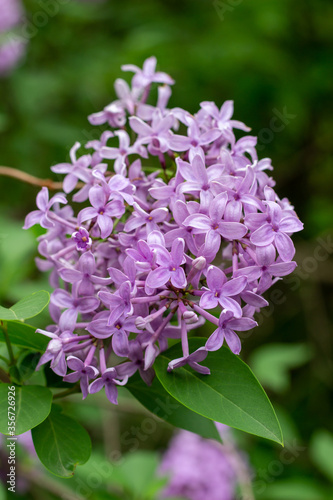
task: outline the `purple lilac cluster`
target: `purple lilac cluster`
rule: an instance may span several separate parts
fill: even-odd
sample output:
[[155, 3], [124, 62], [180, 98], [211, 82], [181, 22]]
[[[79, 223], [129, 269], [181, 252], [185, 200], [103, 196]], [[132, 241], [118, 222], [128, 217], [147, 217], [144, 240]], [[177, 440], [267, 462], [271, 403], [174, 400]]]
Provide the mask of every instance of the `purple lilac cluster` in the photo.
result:
[[168, 476], [168, 482], [161, 494], [162, 499], [181, 497], [187, 500], [236, 500], [236, 485], [243, 481], [244, 470], [249, 477], [249, 468], [246, 460], [235, 447], [227, 427], [221, 433], [227, 442], [223, 445], [215, 441], [209, 440], [187, 431], [181, 431], [175, 435], [171, 441], [168, 449], [164, 455], [158, 473], [163, 476]]
[[[117, 385], [124, 385], [137, 370], [148, 385], [154, 376], [153, 364], [156, 357], [168, 347], [168, 339], [180, 339], [184, 356], [169, 363], [169, 371], [187, 364], [202, 374], [209, 374], [209, 369], [200, 364], [210, 351], [216, 351], [225, 341], [235, 354], [240, 353], [241, 343], [236, 332], [249, 330], [257, 325], [253, 315], [268, 303], [261, 295], [277, 281], [294, 270], [296, 264], [293, 260], [295, 250], [290, 236], [303, 227], [289, 201], [278, 197], [273, 188], [275, 183], [269, 174], [272, 168], [269, 158], [257, 160], [256, 137], [248, 135], [236, 140], [234, 130], [250, 131], [246, 125], [233, 119], [233, 101], [226, 101], [220, 109], [212, 102], [202, 102], [195, 116], [183, 109], [167, 107], [174, 81], [165, 73], [156, 71], [156, 59], [152, 57], [144, 62], [143, 69], [133, 65], [122, 66], [123, 71], [134, 73], [130, 87], [122, 78], [115, 81], [116, 100], [89, 118], [91, 125], [106, 126], [99, 139], [90, 141], [85, 146], [91, 153], [80, 155], [81, 145], [76, 143], [70, 153], [70, 162], [51, 167], [52, 172], [64, 175], [63, 192], [50, 197], [45, 186], [37, 196], [37, 210], [27, 215], [24, 228], [39, 224], [48, 231], [39, 238], [38, 268], [43, 271], [51, 271], [50, 281], [55, 290], [51, 296], [50, 311], [54, 324], [46, 331], [38, 330], [52, 339], [38, 366], [51, 360], [51, 368], [67, 382], [80, 382], [83, 398], [104, 388], [110, 401], [117, 403]], [[216, 328], [203, 347], [189, 353], [188, 331], [210, 321]], [[157, 106], [146, 103], [151, 90], [157, 82]], [[72, 201], [83, 206], [76, 214], [66, 199], [73, 193]]]
[[12, 34], [11, 31], [21, 24], [23, 13], [23, 9], [20, 0], [0, 0], [0, 76], [8, 74], [19, 61], [24, 53], [26, 45], [22, 39]]

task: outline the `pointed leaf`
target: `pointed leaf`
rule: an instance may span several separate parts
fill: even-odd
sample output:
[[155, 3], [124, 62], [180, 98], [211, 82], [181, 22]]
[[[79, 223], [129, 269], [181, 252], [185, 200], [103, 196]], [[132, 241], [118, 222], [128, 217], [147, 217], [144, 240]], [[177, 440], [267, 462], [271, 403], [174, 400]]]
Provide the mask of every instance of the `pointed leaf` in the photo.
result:
[[[167, 373], [167, 366], [171, 360], [182, 356], [181, 344], [179, 343], [158, 356], [155, 362], [155, 367], [157, 376], [164, 387], [173, 397], [187, 407], [205, 417], [258, 436], [266, 438], [281, 444], [283, 441], [281, 429], [273, 408], [266, 394], [258, 381], [248, 366], [237, 356], [232, 353], [228, 348], [224, 347], [217, 351], [209, 353], [203, 364], [210, 369], [212, 375], [201, 375], [194, 371], [188, 366], [175, 369], [172, 373]], [[191, 338], [190, 343], [190, 352], [194, 351], [204, 344], [207, 339]]]

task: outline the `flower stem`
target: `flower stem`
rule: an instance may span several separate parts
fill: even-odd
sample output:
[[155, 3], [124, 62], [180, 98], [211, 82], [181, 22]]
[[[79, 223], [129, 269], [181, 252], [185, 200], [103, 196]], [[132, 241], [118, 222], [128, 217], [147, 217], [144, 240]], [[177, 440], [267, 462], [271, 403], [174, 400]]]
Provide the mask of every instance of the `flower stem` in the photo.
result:
[[12, 347], [8, 333], [7, 326], [7, 322], [3, 321], [3, 323], [1, 320], [1, 324], [4, 335], [5, 340], [7, 347], [8, 352], [10, 361], [9, 365], [15, 365], [15, 361], [16, 362]]

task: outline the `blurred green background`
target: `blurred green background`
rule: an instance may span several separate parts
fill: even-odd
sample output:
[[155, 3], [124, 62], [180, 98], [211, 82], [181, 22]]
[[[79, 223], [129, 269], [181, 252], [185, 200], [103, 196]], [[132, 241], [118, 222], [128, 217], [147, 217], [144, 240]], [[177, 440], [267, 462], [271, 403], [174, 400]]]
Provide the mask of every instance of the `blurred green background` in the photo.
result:
[[[87, 115], [100, 110], [114, 99], [113, 81], [122, 75], [119, 67], [127, 62], [141, 66], [145, 58], [155, 54], [160, 70], [168, 72], [176, 81], [170, 104], [196, 112], [202, 100], [213, 100], [220, 106], [227, 98], [235, 101], [235, 118], [252, 127], [252, 135], [258, 135], [258, 157], [272, 157], [278, 194], [291, 200], [305, 226], [304, 232], [295, 235], [297, 271], [267, 295], [272, 305], [261, 313], [259, 328], [248, 338], [244, 338], [242, 356], [252, 367], [279, 411], [288, 443], [296, 441], [302, 449], [291, 463], [279, 469], [270, 468], [273, 461], [279, 462], [280, 448], [255, 438], [241, 436], [242, 447], [249, 453], [254, 472], [254, 486], [266, 474], [264, 493], [254, 487], [256, 498], [302, 500], [332, 499], [333, 463], [333, 447], [330, 436], [333, 430], [332, 407], [333, 365], [332, 361], [333, 261], [333, 170], [331, 150], [333, 129], [332, 98], [333, 1], [327, 0], [231, 0], [214, 2], [201, 0], [133, 0], [94, 2], [52, 0], [55, 10], [41, 27], [38, 22], [42, 1], [26, 0], [27, 30], [31, 35], [26, 56], [14, 72], [0, 81], [0, 165], [14, 167], [43, 178], [54, 178], [49, 166], [67, 160], [70, 147], [78, 140], [83, 143], [96, 137], [96, 132], [86, 119]], [[2, 176], [0, 206], [0, 299], [5, 306], [32, 291], [47, 286], [45, 279], [36, 272], [33, 259], [36, 254], [35, 233], [21, 230], [25, 214], [34, 208], [38, 189]], [[77, 412], [82, 421], [88, 418], [89, 404], [85, 403], [87, 414]], [[159, 447], [155, 439], [151, 446]]]

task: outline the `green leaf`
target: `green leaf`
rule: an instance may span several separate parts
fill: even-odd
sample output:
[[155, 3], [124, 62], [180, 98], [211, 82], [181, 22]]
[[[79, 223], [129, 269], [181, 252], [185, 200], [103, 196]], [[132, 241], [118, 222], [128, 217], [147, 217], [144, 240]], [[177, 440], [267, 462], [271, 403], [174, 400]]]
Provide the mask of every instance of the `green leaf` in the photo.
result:
[[[68, 382], [64, 382], [62, 377], [58, 375], [50, 368], [49, 364], [44, 364], [43, 366], [43, 370], [45, 377], [46, 385], [47, 387], [56, 388], [68, 388], [73, 387], [73, 384]], [[94, 415], [97, 414], [95, 413], [96, 409], [94, 407]]]
[[21, 385], [22, 383], [22, 381], [20, 373], [17, 366], [15, 365], [13, 365], [9, 367], [9, 371], [10, 377], [13, 383], [16, 384]]
[[[179, 343], [158, 356], [155, 363], [156, 374], [165, 389], [177, 400], [187, 407], [203, 416], [255, 435], [269, 439], [278, 443], [283, 444], [282, 432], [274, 410], [266, 394], [258, 381], [248, 366], [237, 356], [232, 353], [228, 348], [224, 347], [217, 351], [209, 353], [204, 363], [211, 371], [211, 375], [202, 375], [194, 371], [188, 366], [175, 369], [172, 373], [167, 373], [167, 366], [171, 360], [182, 356], [181, 344]], [[191, 353], [203, 345], [206, 339], [193, 338], [189, 341]]]
[[198, 434], [206, 438], [221, 440], [219, 434], [213, 421], [198, 414], [183, 405], [169, 394], [156, 377], [149, 388], [137, 373], [134, 377], [132, 377], [126, 387], [141, 404], [151, 412], [172, 425]]
[[15, 394], [13, 414], [15, 415], [15, 435], [21, 434], [35, 427], [45, 420], [50, 412], [52, 400], [52, 393], [47, 387], [29, 385], [25, 386], [15, 386], [15, 391], [10, 391], [10, 385], [6, 384], [0, 384], [0, 432], [6, 435], [10, 434], [8, 427], [8, 410], [11, 405], [9, 403], [9, 392], [14, 392]]
[[23, 351], [18, 360], [17, 365], [21, 380], [25, 380], [29, 379], [34, 372], [38, 363], [40, 356], [38, 353], [27, 350], [28, 351]]
[[52, 408], [51, 412], [45, 421], [32, 430], [32, 436], [36, 452], [41, 462], [49, 471], [58, 476], [63, 477], [69, 477], [73, 476], [76, 466], [87, 462], [91, 453], [91, 442], [90, 437], [86, 430], [77, 422], [71, 418], [62, 414], [58, 408]]
[[289, 371], [302, 365], [311, 359], [311, 352], [308, 346], [301, 344], [269, 344], [260, 347], [254, 352], [250, 359], [249, 363], [259, 379], [264, 386], [278, 392], [282, 392], [288, 389], [290, 382], [290, 376]]
[[17, 318], [15, 319], [23, 320], [34, 317], [41, 313], [49, 303], [50, 297], [49, 292], [41, 290], [30, 295], [22, 299], [9, 309], [13, 311]]
[[5, 308], [1, 306], [0, 307], [0, 320], [8, 321], [17, 320], [16, 314], [10, 309]]
[[41, 313], [49, 303], [50, 297], [48, 291], [41, 291], [35, 292], [19, 301], [10, 308], [5, 308], [0, 305], [0, 320], [9, 321], [15, 321], [17, 320], [22, 321], [26, 319], [34, 317]]
[[322, 429], [316, 432], [312, 438], [310, 445], [310, 454], [314, 463], [315, 463], [320, 471], [327, 476], [330, 481], [333, 482], [333, 435], [326, 430]]
[[[50, 339], [41, 334], [35, 332], [36, 328], [31, 326], [24, 323], [19, 322], [15, 321], [16, 322], [7, 322], [7, 330], [10, 340], [12, 344], [20, 347], [35, 350], [40, 352], [44, 352], [47, 346]], [[0, 342], [5, 342], [3, 331], [0, 326]]]

